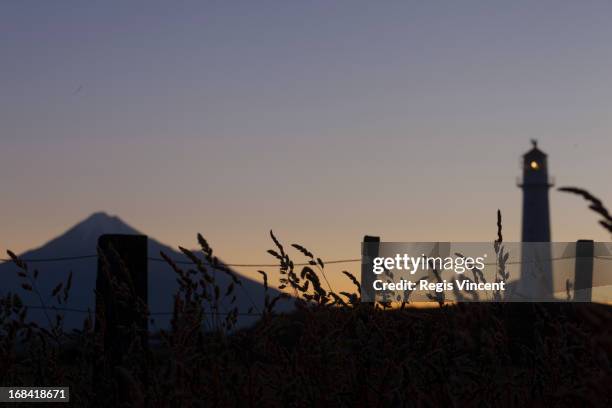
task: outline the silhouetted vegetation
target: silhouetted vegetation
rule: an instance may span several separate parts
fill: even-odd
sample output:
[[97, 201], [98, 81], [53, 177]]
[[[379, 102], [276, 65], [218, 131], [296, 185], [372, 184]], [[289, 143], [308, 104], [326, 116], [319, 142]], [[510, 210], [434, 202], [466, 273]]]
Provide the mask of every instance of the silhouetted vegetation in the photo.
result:
[[561, 187], [558, 191], [566, 192], [582, 196], [584, 199], [590, 203], [589, 208], [593, 211], [600, 215], [602, 218], [599, 222], [608, 232], [612, 233], [612, 217], [607, 209], [603, 204], [600, 199], [594, 196], [586, 190], [574, 187]]
[[[70, 296], [71, 275], [49, 294], [39, 293], [36, 284], [38, 273], [10, 252], [23, 280], [23, 290], [36, 292], [47, 313], [47, 328], [28, 321], [28, 311], [16, 293], [3, 297], [0, 303], [0, 381], [2, 385], [45, 385], [70, 386], [74, 406], [295, 406], [508, 406], [545, 405], [556, 406], [609, 405], [612, 399], [612, 312], [607, 306], [592, 304], [456, 304], [424, 309], [412, 308], [405, 302], [393, 310], [385, 303], [361, 303], [360, 281], [348, 271], [343, 272], [355, 290], [335, 293], [326, 278], [324, 262], [303, 246], [295, 244], [291, 246], [309, 265], [297, 268], [289, 249], [271, 232], [274, 248], [268, 252], [278, 260], [279, 286], [292, 295], [266, 296], [263, 303], [246, 312], [233, 307], [241, 279], [216, 259], [208, 242], [199, 234], [200, 254], [181, 248], [194, 267], [184, 270], [162, 253], [179, 282], [170, 329], [151, 334], [148, 347], [140, 342], [136, 327], [121, 327], [121, 335], [133, 341], [127, 353], [111, 364], [100, 338], [104, 331], [104, 314], [91, 314], [84, 320], [82, 330], [64, 331], [62, 313], [53, 306], [64, 304]], [[497, 280], [507, 280], [500, 214], [498, 212], [498, 235], [494, 243], [499, 265]], [[247, 330], [234, 327], [240, 313], [259, 314], [259, 321]], [[133, 293], [118, 280], [113, 290], [116, 302], [126, 301]], [[295, 311], [283, 315], [274, 308], [284, 296], [295, 304]], [[217, 283], [216, 274], [228, 274], [231, 278], [225, 287]], [[260, 271], [267, 289], [269, 272]], [[145, 304], [139, 312], [150, 320]]]

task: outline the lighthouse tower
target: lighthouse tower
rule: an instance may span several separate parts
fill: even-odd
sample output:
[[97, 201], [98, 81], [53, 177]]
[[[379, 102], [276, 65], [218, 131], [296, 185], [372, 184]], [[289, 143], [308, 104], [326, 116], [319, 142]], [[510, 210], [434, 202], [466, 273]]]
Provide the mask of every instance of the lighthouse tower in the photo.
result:
[[523, 192], [522, 221], [522, 261], [521, 276], [518, 293], [534, 300], [547, 300], [551, 298], [553, 293], [552, 278], [551, 251], [550, 242], [551, 238], [549, 204], [549, 190], [552, 185], [548, 180], [547, 155], [538, 148], [536, 140], [532, 140], [533, 148], [523, 155], [523, 181], [519, 185]]
[[537, 148], [537, 141], [532, 140], [533, 148], [523, 156], [523, 183], [518, 185], [523, 191], [522, 242], [550, 242], [551, 238], [550, 225], [549, 202], [549, 188], [553, 185], [548, 181], [547, 160], [547, 155]]

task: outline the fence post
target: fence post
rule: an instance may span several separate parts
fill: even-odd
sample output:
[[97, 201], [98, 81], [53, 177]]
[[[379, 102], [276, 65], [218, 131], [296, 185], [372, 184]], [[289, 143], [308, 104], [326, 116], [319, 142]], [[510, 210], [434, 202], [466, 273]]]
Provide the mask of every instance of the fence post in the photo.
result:
[[378, 257], [379, 251], [380, 237], [366, 235], [363, 240], [362, 247], [361, 283], [361, 301], [374, 302], [375, 300], [375, 292], [373, 286], [374, 279], [373, 268], [373, 259]]
[[576, 245], [575, 276], [574, 281], [574, 301], [579, 302], [590, 302], [592, 298], [593, 272], [594, 240], [577, 240]]
[[119, 366], [129, 365], [125, 360], [129, 355], [128, 350], [135, 345], [139, 345], [144, 351], [148, 347], [148, 318], [146, 314], [148, 280], [147, 245], [147, 237], [142, 235], [101, 235], [98, 240], [98, 247], [99, 253], [96, 286], [96, 317], [95, 330], [104, 348], [103, 365], [95, 364], [96, 369], [112, 369]]

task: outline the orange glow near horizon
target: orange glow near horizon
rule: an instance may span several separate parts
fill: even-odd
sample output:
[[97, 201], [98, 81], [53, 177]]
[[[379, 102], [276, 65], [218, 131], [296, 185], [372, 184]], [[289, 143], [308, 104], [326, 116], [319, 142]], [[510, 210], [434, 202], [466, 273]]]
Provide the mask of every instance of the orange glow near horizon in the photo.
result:
[[[108, 1], [59, 12], [56, 2], [0, 2], [0, 24], [3, 28], [0, 106], [0, 258], [5, 258], [7, 249], [20, 253], [43, 245], [95, 211], [107, 211], [148, 236], [172, 247], [197, 247], [196, 233], [202, 233], [222, 261], [235, 264], [268, 264], [274, 261], [266, 251], [273, 247], [268, 232], [272, 229], [286, 247], [298, 242], [324, 260], [358, 258], [363, 235], [375, 235], [388, 242], [484, 241], [496, 238], [496, 212], [502, 211], [504, 241], [515, 241], [521, 237], [521, 192], [515, 178], [535, 165], [521, 160], [534, 138], [547, 157], [546, 167], [559, 186], [584, 187], [612, 208], [610, 90], [610, 47], [612, 3], [595, 6], [573, 1], [553, 9], [543, 2], [500, 2], [495, 7], [459, 2], [448, 12], [436, 2], [396, 2], [389, 6], [364, 7], [316, 2], [287, 2], [281, 8], [273, 2], [197, 2], [177, 8], [172, 2], [156, 2], [145, 10], [135, 5], [122, 9], [120, 17]], [[581, 198], [550, 189], [552, 240], [611, 239]], [[330, 282], [345, 286], [342, 268], [358, 271], [358, 265], [330, 265]], [[257, 268], [235, 268], [250, 278], [261, 281]]]

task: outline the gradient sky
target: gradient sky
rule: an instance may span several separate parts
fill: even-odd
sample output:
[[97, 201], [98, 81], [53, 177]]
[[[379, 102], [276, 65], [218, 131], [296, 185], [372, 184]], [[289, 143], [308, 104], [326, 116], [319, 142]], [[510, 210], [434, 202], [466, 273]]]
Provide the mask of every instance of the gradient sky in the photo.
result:
[[[606, 1], [494, 2], [488, 1], [312, 2], [80, 2], [7, 1], [0, 3], [0, 181], [0, 248], [20, 251], [42, 244], [98, 209], [115, 214], [142, 231], [170, 245], [195, 246], [195, 233], [204, 233], [221, 257], [230, 262], [270, 262], [268, 230], [272, 228], [286, 243], [300, 242], [325, 259], [358, 257], [363, 234], [376, 234], [388, 241], [481, 241], [495, 239], [495, 210], [503, 210], [506, 240], [520, 240], [520, 191], [516, 186], [520, 155], [530, 148], [529, 138], [537, 138], [549, 157], [550, 172], [558, 184], [585, 187], [612, 206], [611, 160], [612, 148], [612, 3]], [[553, 240], [566, 241], [584, 238], [610, 240], [581, 199], [552, 191], [551, 200]]]

